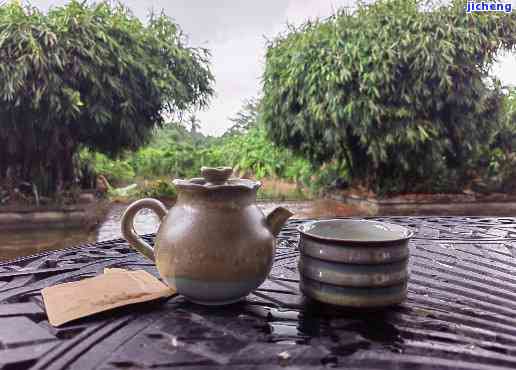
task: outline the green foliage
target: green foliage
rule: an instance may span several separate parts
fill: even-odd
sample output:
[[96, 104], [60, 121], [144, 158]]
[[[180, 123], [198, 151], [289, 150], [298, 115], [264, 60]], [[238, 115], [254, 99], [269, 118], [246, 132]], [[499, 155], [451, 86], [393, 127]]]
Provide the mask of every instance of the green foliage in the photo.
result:
[[505, 133], [505, 135], [502, 139], [510, 146], [513, 151], [516, 151], [516, 87], [512, 87], [507, 94], [504, 99], [503, 105], [504, 113], [504, 129], [502, 133]]
[[95, 170], [95, 175], [103, 175], [112, 186], [121, 186], [134, 181], [135, 175], [133, 167], [129, 164], [127, 160], [117, 159], [112, 159], [101, 153], [88, 151], [87, 149], [80, 152], [80, 161], [84, 163], [85, 162], [92, 164]]
[[224, 134], [223, 136], [228, 136], [240, 134], [247, 132], [249, 129], [257, 126], [260, 119], [259, 113], [260, 107], [260, 100], [256, 99], [250, 99], [245, 101], [242, 109], [237, 113], [235, 117], [230, 118], [230, 120], [233, 124]]
[[[204, 166], [232, 166], [236, 171], [246, 175], [251, 175], [259, 179], [275, 177], [300, 183], [307, 179], [310, 174], [308, 162], [291, 154], [288, 150], [276, 146], [267, 138], [265, 130], [259, 126], [251, 129], [246, 133], [228, 136], [220, 139], [194, 145], [189, 141], [170, 142], [165, 146], [159, 146], [151, 145], [141, 149], [126, 159], [133, 169], [136, 175], [148, 178], [166, 176], [182, 178], [198, 177], [200, 168]], [[161, 142], [162, 138], [156, 141]]]
[[[249, 117], [241, 122], [245, 130], [235, 130], [220, 138], [205, 137], [201, 134], [176, 123], [169, 123], [156, 132], [150, 144], [133, 153], [127, 153], [123, 160], [112, 160], [103, 155], [97, 154], [92, 159], [91, 154], [82, 154], [83, 161], [94, 163], [95, 171], [106, 176], [110, 182], [120, 185], [126, 185], [130, 182], [141, 182], [145, 178], [144, 187], [140, 195], [148, 195], [152, 193], [156, 195], [167, 196], [167, 190], [163, 184], [145, 185], [147, 180], [169, 178], [187, 178], [198, 177], [201, 166], [231, 166], [242, 176], [250, 176], [260, 179], [280, 179], [297, 184], [297, 188], [289, 189], [289, 194], [284, 194], [284, 189], [266, 189], [261, 191], [259, 196], [277, 198], [282, 195], [297, 198], [301, 197], [300, 188], [311, 183], [313, 173], [308, 161], [293, 155], [288, 149], [277, 147], [268, 139], [264, 128], [256, 122], [257, 116], [243, 113], [237, 117]], [[247, 112], [248, 106], [242, 108]]]
[[156, 181], [145, 182], [141, 188], [136, 195], [139, 198], [175, 198], [177, 195], [175, 187], [169, 181], [161, 180], [154, 180]]
[[191, 144], [180, 142], [172, 144], [166, 148], [147, 147], [140, 150], [130, 157], [129, 162], [139, 176], [150, 178], [155, 177], [168, 176], [181, 178], [197, 176], [200, 167], [197, 167], [198, 160], [195, 149]]
[[273, 145], [266, 137], [265, 130], [258, 128], [249, 130], [248, 134], [242, 135], [236, 135], [223, 141], [219, 146], [211, 148], [212, 158], [223, 158], [233, 166], [236, 171], [247, 172], [254, 175], [259, 179], [264, 177], [281, 176], [285, 175], [285, 168], [287, 164], [287, 160], [284, 155], [285, 151]]
[[[163, 114], [173, 114], [196, 107], [203, 107], [212, 93], [212, 76], [209, 70], [207, 50], [188, 47], [180, 29], [171, 19], [162, 14], [152, 14], [145, 24], [132, 15], [127, 8], [104, 1], [90, 5], [73, 0], [44, 14], [32, 7], [10, 2], [0, 7], [0, 178], [11, 176], [18, 180], [40, 182], [40, 192], [47, 193], [58, 191], [74, 182], [77, 170], [74, 159], [80, 147], [85, 147], [114, 156], [129, 150], [135, 150], [150, 139], [153, 129], [163, 124]], [[43, 187], [39, 179], [45, 179]]]
[[327, 20], [303, 25], [272, 41], [267, 49], [261, 119], [266, 124], [270, 139], [308, 158], [314, 166], [336, 162], [339, 168], [346, 167], [352, 179], [382, 193], [389, 192], [458, 190], [476, 164], [470, 159], [478, 159], [489, 142], [503, 126], [503, 94], [499, 82], [487, 74], [499, 50], [514, 50], [516, 42], [516, 13], [507, 14], [493, 13], [465, 14], [463, 1], [454, 1], [451, 5], [434, 7], [425, 11], [420, 10], [424, 4], [415, 0], [381, 0], [370, 6], [360, 5], [355, 13], [342, 12]]
[[202, 133], [198, 132], [193, 134], [186, 128], [184, 124], [177, 122], [170, 122], [164, 124], [160, 129], [155, 131], [149, 145], [156, 148], [164, 149], [179, 142], [187, 143], [194, 145], [199, 142], [200, 143], [206, 142], [209, 138], [205, 137]]
[[302, 158], [293, 155], [289, 150], [274, 145], [267, 137], [265, 129], [258, 123], [259, 117], [257, 108], [260, 103], [254, 99], [244, 104], [243, 108], [232, 121], [236, 124], [224, 135], [220, 138], [205, 137], [201, 134], [176, 123], [170, 123], [156, 133], [150, 145], [138, 151], [126, 159], [133, 169], [136, 175], [148, 178], [167, 176], [178, 178], [185, 178], [198, 177], [200, 168], [204, 166], [232, 166], [236, 172], [258, 178], [277, 178], [302, 184], [308, 183], [312, 172], [308, 162]]
[[512, 192], [516, 191], [516, 88], [512, 88], [504, 98], [502, 106], [504, 114], [501, 127], [494, 134], [489, 146], [483, 148], [483, 159], [487, 158], [487, 166], [485, 175], [486, 181], [491, 189], [498, 191]]

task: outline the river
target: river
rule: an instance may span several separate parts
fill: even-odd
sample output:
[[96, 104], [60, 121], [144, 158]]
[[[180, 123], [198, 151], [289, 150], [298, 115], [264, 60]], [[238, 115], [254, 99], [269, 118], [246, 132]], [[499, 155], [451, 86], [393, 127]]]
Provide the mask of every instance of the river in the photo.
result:
[[[33, 254], [48, 250], [58, 249], [70, 246], [98, 241], [121, 238], [120, 225], [120, 218], [127, 205], [114, 203], [110, 208], [103, 222], [94, 230], [90, 232], [79, 229], [51, 230], [29, 230], [3, 231], [0, 235], [0, 261]], [[344, 204], [330, 200], [318, 200], [314, 201], [292, 202], [259, 202], [259, 206], [266, 214], [277, 206], [282, 206], [291, 210], [296, 218], [311, 218], [345, 216], [356, 216], [365, 215], [365, 212]], [[149, 210], [141, 210], [135, 218], [135, 228], [138, 233], [143, 234], [156, 232], [158, 225], [158, 217]]]

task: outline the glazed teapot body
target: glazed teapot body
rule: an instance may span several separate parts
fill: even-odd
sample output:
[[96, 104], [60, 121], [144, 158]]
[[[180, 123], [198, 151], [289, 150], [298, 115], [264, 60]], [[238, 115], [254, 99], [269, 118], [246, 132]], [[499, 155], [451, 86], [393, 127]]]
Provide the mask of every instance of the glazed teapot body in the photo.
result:
[[[227, 179], [219, 174], [223, 172], [228, 173], [230, 169], [221, 169], [204, 169], [203, 174], [208, 179], [174, 180], [179, 194], [176, 204], [168, 211], [159, 201], [152, 199], [143, 199], [130, 205], [122, 218], [122, 231], [129, 243], [145, 255], [154, 260], [161, 276], [168, 285], [193, 302], [210, 305], [228, 304], [237, 301], [259, 286], [264, 281], [271, 269], [275, 252], [275, 237], [283, 224], [292, 214], [282, 207], [276, 209], [266, 217], [255, 203], [257, 190], [261, 183], [242, 179]], [[141, 208], [149, 208], [155, 211], [162, 220], [156, 236], [154, 250], [136, 234], [132, 224], [134, 215]]]

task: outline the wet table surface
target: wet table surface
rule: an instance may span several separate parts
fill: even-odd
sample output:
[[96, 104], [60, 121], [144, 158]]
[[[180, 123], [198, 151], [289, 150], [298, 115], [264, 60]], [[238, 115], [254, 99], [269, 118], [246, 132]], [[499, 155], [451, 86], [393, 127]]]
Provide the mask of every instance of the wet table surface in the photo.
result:
[[297, 264], [298, 255], [296, 226], [305, 221], [292, 221], [282, 230], [275, 263], [269, 279], [243, 302], [221, 308], [211, 308], [190, 304], [181, 297], [130, 306], [76, 321], [57, 328], [51, 327], [47, 320], [40, 292], [44, 287], [94, 276], [101, 273], [105, 267], [143, 269], [158, 275], [152, 263], [130, 249], [124, 240], [114, 240], [49, 252], [0, 264], [0, 369], [45, 369], [236, 368], [313, 368], [330, 367], [387, 369], [516, 369], [516, 218], [444, 217], [386, 217], [374, 219], [400, 224], [417, 232], [411, 242], [410, 277], [407, 301], [401, 305], [375, 312], [349, 312], [307, 301], [299, 292]]

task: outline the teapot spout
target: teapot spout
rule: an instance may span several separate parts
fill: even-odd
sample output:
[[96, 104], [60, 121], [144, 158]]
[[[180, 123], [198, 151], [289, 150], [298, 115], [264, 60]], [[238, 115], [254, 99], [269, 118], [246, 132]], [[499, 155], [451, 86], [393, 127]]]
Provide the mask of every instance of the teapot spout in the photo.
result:
[[282, 227], [285, 223], [285, 222], [294, 214], [287, 209], [282, 207], [277, 207], [266, 216], [266, 224], [268, 229], [274, 236], [278, 235]]

